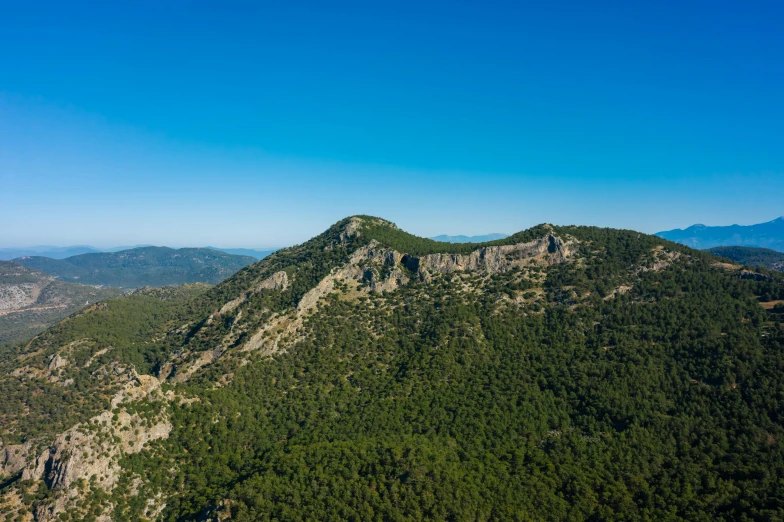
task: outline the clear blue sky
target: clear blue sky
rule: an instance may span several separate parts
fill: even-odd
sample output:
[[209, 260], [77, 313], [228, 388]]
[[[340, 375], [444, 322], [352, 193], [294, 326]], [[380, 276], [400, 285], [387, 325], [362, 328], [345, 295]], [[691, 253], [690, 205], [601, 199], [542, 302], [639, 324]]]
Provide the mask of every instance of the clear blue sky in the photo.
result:
[[102, 246], [140, 243], [261, 247], [301, 242], [346, 215], [364, 213], [382, 216], [419, 235], [513, 232], [541, 222], [592, 224], [652, 232], [697, 223], [722, 224], [766, 222], [784, 213], [784, 1], [531, 2], [412, 2], [400, 0], [348, 2], [4, 2], [0, 27], [0, 246], [85, 243]]

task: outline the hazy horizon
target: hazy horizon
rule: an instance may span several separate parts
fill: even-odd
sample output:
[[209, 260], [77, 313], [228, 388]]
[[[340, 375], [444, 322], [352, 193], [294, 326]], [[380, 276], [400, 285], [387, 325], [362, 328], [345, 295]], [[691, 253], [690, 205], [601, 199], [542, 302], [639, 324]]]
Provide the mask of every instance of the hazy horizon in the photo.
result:
[[[0, 244], [0, 249], [33, 249], [38, 248], [61, 249], [79, 247], [116, 250], [121, 248], [126, 249], [153, 246], [175, 248], [205, 248], [228, 249], [244, 249], [262, 251], [275, 250], [300, 243], [311, 238], [309, 237], [302, 240], [278, 245], [265, 245], [259, 246], [237, 245], [187, 244], [166, 243], [160, 244], [139, 243], [134, 245], [101, 244], [88, 242], [71, 244], [44, 244], [12, 245]], [[784, 216], [776, 216], [770, 219], [753, 223], [693, 223], [671, 229], [658, 229], [652, 232], [644, 232], [652, 234], [669, 230], [684, 229], [694, 225], [719, 226], [730, 226], [735, 225], [746, 226], [769, 222], [780, 218], [784, 219]], [[510, 231], [497, 231], [473, 234], [451, 233], [436, 234], [424, 236], [406, 229], [406, 231], [423, 237], [434, 238], [440, 236], [482, 236], [494, 234], [501, 234], [507, 236], [525, 229]], [[553, 223], [558, 225], [581, 224], [590, 225], [589, 223]], [[315, 233], [312, 237], [324, 230]], [[334, 223], [329, 223], [326, 227]]]

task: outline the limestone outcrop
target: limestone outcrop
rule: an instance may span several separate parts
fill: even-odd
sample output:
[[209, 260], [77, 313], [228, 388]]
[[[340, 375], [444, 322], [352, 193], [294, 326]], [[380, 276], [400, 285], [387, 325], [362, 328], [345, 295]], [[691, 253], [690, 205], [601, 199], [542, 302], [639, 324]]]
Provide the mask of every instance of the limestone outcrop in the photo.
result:
[[433, 254], [424, 256], [416, 261], [407, 259], [407, 263], [416, 264], [419, 274], [426, 277], [427, 272], [440, 273], [448, 273], [456, 271], [478, 271], [490, 274], [506, 272], [516, 267], [522, 267], [531, 265], [540, 266], [548, 266], [565, 261], [573, 252], [573, 242], [565, 242], [560, 238], [551, 234], [530, 242], [510, 245], [483, 247], [468, 254]]

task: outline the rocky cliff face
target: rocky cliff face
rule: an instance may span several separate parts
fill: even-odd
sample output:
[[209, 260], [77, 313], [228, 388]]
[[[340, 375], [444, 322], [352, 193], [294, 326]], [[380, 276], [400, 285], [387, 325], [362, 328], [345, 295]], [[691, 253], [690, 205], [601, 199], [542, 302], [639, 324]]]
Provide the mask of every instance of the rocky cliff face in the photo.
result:
[[[52, 493], [48, 500], [38, 504], [32, 514], [36, 521], [57, 520], [60, 514], [83, 504], [85, 500], [96, 488], [110, 492], [116, 484], [121, 471], [119, 461], [124, 456], [142, 451], [151, 441], [168, 437], [172, 428], [166, 408], [174, 396], [162, 393], [159, 380], [149, 375], [139, 375], [132, 369], [127, 369], [123, 375], [128, 380], [111, 400], [112, 408], [58, 435], [52, 444], [45, 448], [38, 456], [34, 456], [35, 445], [31, 443], [9, 446], [3, 449], [2, 472], [7, 475], [21, 474], [21, 481], [42, 482], [37, 488], [47, 487]], [[9, 493], [0, 496], [0, 513], [19, 513], [26, 510], [18, 497]], [[101, 520], [111, 520], [105, 512]], [[111, 506], [104, 506], [103, 511], [108, 512]]]
[[566, 261], [573, 252], [574, 240], [567, 241], [550, 234], [531, 242], [511, 245], [484, 247], [466, 255], [444, 254], [432, 254], [419, 259], [408, 257], [405, 261], [407, 266], [416, 267], [419, 274], [425, 278], [431, 273], [448, 273], [458, 271], [473, 271], [488, 274], [503, 273], [515, 268], [521, 268], [527, 266], [548, 266]]

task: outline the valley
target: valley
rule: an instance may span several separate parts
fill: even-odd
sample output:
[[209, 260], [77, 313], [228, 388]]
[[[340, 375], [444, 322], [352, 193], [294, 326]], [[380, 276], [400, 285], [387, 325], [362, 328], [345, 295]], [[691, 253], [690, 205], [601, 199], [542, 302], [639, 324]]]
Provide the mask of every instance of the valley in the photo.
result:
[[52, 276], [11, 261], [0, 261], [0, 345], [25, 340], [87, 305], [112, 297], [116, 297], [122, 294], [122, 290], [63, 282]]

